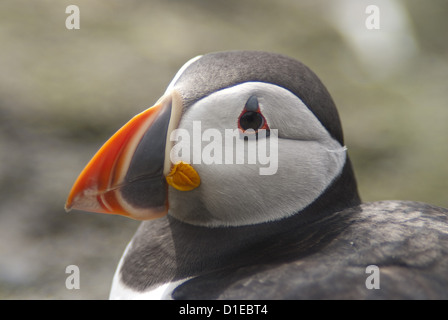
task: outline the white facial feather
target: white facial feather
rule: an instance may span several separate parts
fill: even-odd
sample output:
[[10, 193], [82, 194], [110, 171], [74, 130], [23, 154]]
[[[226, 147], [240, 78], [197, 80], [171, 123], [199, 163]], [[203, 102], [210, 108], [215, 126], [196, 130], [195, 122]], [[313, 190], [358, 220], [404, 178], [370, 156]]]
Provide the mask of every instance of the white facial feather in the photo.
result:
[[[238, 129], [238, 118], [250, 96], [254, 95], [258, 98], [260, 109], [270, 128], [278, 130], [278, 169], [274, 175], [260, 175], [260, 168], [266, 166], [259, 163], [253, 164], [210, 164], [198, 163], [193, 165], [201, 177], [201, 185], [195, 190], [185, 192], [169, 188], [170, 214], [178, 219], [191, 224], [214, 227], [219, 226], [234, 226], [254, 224], [285, 218], [298, 212], [315, 200], [341, 172], [346, 158], [345, 147], [340, 145], [328, 132], [299, 98], [286, 89], [271, 84], [256, 82], [248, 82], [213, 93], [191, 105], [185, 112], [178, 127], [192, 134], [194, 123], [200, 121], [202, 133], [208, 129], [217, 129], [225, 137], [225, 130]], [[245, 141], [246, 146], [257, 141]], [[209, 143], [202, 141], [202, 148]], [[192, 163], [190, 159], [178, 159]], [[222, 153], [226, 152], [224, 143]], [[191, 147], [190, 158], [194, 151]]]

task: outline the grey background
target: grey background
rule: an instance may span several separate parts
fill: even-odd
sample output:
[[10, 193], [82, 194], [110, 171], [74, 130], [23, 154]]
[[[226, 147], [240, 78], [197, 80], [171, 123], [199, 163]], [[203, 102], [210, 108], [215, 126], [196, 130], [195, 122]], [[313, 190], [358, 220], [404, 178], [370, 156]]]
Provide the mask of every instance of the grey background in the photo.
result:
[[[149, 1], [89, 0], [2, 0], [0, 6], [0, 299], [106, 299], [116, 264], [139, 223], [122, 217], [77, 212], [65, 213], [63, 207], [70, 188], [84, 166], [106, 139], [135, 114], [151, 106], [163, 92], [176, 71], [191, 57], [208, 52], [237, 49], [250, 49], [279, 52], [301, 60], [316, 72], [330, 91], [339, 109], [344, 128], [345, 138], [356, 172], [363, 201], [398, 199], [422, 201], [448, 208], [448, 143], [448, 87], [448, 44], [446, 40], [448, 4], [445, 0], [420, 1], [308, 0], [244, 0], [209, 1], [203, 0], [153, 0]], [[79, 266], [81, 274], [79, 291], [65, 289], [65, 267], [72, 264]], [[67, 30], [65, 8], [71, 4], [79, 5], [81, 13], [81, 29]], [[364, 11], [370, 3], [380, 8], [380, 30], [368, 30], [364, 24], [368, 16]]]

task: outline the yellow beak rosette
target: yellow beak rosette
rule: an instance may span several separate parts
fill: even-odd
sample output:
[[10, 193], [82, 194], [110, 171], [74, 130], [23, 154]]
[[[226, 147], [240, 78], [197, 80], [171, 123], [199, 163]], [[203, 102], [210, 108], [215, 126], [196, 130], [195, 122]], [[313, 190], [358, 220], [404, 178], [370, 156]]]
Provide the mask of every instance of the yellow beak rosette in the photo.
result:
[[182, 191], [190, 191], [196, 188], [200, 185], [200, 178], [197, 172], [190, 164], [180, 161], [174, 165], [170, 172], [166, 177], [167, 183], [176, 189]]

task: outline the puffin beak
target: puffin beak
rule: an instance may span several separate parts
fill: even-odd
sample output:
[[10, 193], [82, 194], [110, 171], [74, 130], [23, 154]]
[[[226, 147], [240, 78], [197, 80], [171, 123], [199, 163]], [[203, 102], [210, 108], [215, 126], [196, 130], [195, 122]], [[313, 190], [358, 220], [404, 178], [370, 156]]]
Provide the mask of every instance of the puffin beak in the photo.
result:
[[[188, 164], [172, 164], [169, 157], [172, 144], [169, 138], [172, 131], [178, 126], [182, 112], [183, 104], [180, 94], [174, 90], [164, 94], [154, 106], [135, 116], [109, 139], [94, 156], [81, 173], [74, 184], [69, 195], [65, 206], [66, 210], [75, 209], [93, 212], [123, 215], [138, 220], [146, 220], [160, 217], [168, 213], [168, 186], [166, 177], [170, 176], [169, 181], [171, 181], [173, 173], [176, 177], [183, 172], [193, 170], [197, 177], [196, 183], [199, 177], [192, 167]], [[186, 165], [186, 170], [179, 170]]]

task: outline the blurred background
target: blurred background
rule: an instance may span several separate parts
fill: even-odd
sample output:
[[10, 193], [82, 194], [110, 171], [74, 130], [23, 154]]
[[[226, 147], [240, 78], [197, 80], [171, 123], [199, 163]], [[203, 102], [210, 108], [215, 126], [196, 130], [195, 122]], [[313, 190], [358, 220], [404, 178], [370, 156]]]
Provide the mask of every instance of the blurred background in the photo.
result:
[[[332, 95], [339, 109], [347, 146], [357, 174], [360, 192], [364, 201], [392, 199], [415, 200], [448, 207], [448, 105], [448, 19], [448, 2], [444, 0], [421, 1], [417, 0], [326, 0], [244, 0], [156, 0], [146, 1], [126, 0], [1, 0], [0, 8], [0, 299], [107, 299], [113, 274], [123, 251], [139, 223], [122, 217], [64, 211], [64, 203], [74, 180], [103, 142], [134, 115], [152, 105], [164, 91], [176, 71], [191, 57], [208, 52], [238, 49], [248, 49], [278, 52], [299, 59], [317, 73]], [[68, 30], [65, 25], [67, 5], [76, 4], [80, 10], [80, 30]], [[72, 264], [80, 268], [80, 290], [68, 290], [65, 286], [67, 266]], [[366, 13], [367, 6], [374, 4], [380, 11], [379, 29], [367, 29], [366, 22], [372, 14]]]

